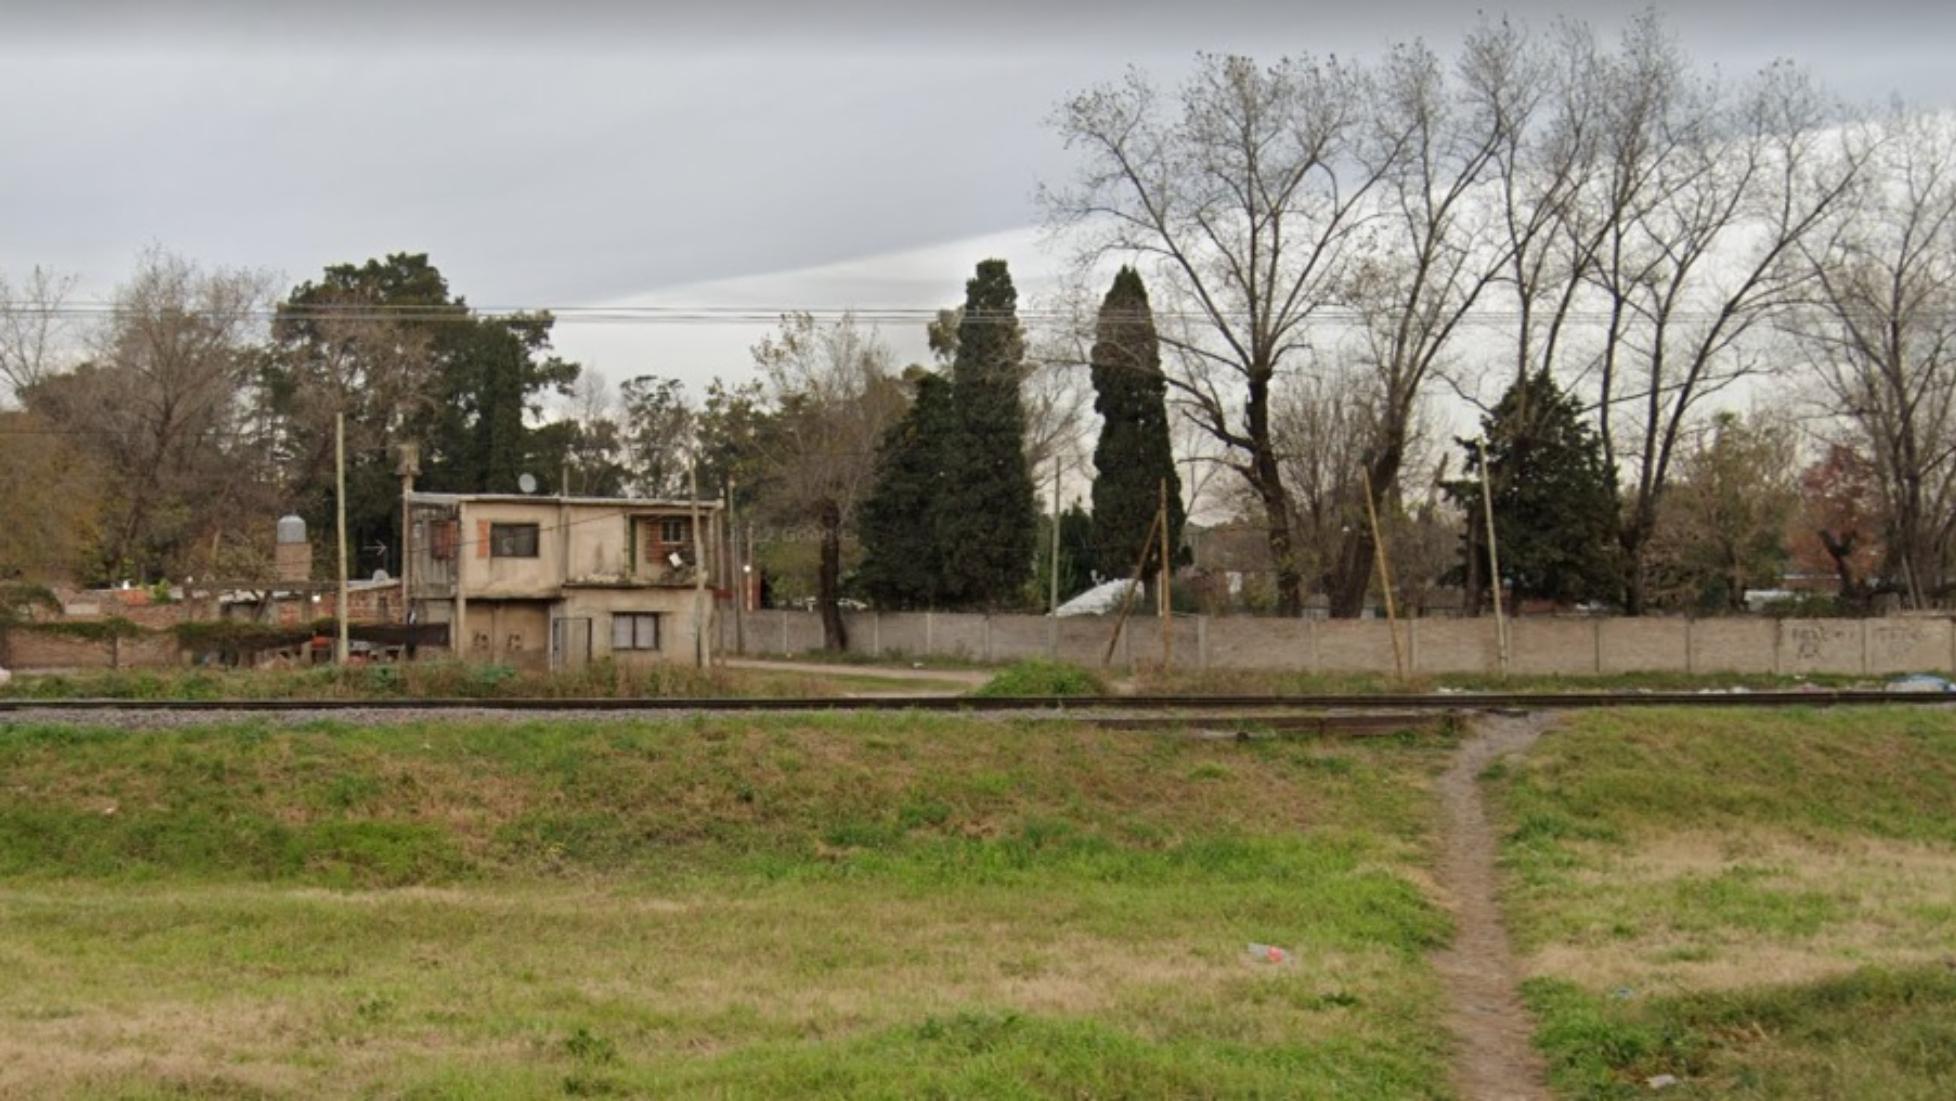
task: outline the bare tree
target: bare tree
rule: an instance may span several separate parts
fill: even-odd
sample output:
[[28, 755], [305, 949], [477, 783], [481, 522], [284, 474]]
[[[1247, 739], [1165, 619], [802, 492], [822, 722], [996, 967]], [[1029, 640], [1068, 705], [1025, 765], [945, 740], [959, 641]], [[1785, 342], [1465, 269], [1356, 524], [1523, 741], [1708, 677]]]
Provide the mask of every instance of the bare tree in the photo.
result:
[[1895, 109], [1883, 122], [1884, 138], [1876, 153], [1869, 182], [1852, 205], [1838, 209], [1827, 233], [1805, 243], [1803, 251], [1815, 274], [1814, 293], [1791, 327], [1807, 356], [1825, 408], [1839, 418], [1849, 450], [1868, 457], [1881, 494], [1887, 574], [1917, 608], [1949, 591], [1952, 552], [1956, 550], [1956, 136], [1945, 118]]
[[1076, 233], [1085, 266], [1109, 257], [1133, 258], [1155, 269], [1158, 331], [1179, 362], [1167, 375], [1183, 407], [1219, 444], [1261, 503], [1278, 586], [1278, 610], [1294, 616], [1303, 608], [1303, 578], [1292, 541], [1292, 503], [1272, 429], [1272, 386], [1306, 342], [1306, 323], [1321, 306], [1336, 300], [1380, 184], [1396, 166], [1396, 150], [1371, 148], [1366, 110], [1372, 85], [1367, 74], [1337, 59], [1285, 59], [1265, 68], [1244, 57], [1205, 55], [1170, 105], [1143, 74], [1082, 93], [1061, 106], [1053, 124], [1083, 162], [1073, 186], [1041, 191], [1053, 227]]
[[1550, 42], [1525, 44], [1516, 62], [1517, 81], [1536, 94], [1519, 98], [1532, 105], [1533, 126], [1522, 121], [1505, 129], [1494, 153], [1493, 178], [1499, 196], [1502, 251], [1507, 263], [1500, 280], [1512, 295], [1515, 319], [1512, 370], [1495, 388], [1500, 392], [1538, 370], [1553, 369], [1576, 321], [1586, 272], [1604, 240], [1608, 219], [1594, 216], [1581, 200], [1594, 196], [1604, 91], [1597, 77], [1600, 61], [1593, 35], [1586, 25], [1571, 21], [1558, 24]]
[[1630, 615], [1644, 610], [1645, 556], [1681, 437], [1704, 401], [1771, 365], [1753, 337], [1801, 295], [1812, 269], [1800, 261], [1799, 245], [1851, 196], [1867, 154], [1808, 77], [1783, 62], [1769, 67], [1736, 97], [1697, 77], [1652, 13], [1633, 22], [1620, 55], [1601, 64], [1605, 109], [1602, 162], [1583, 215], [1604, 223], [1603, 243], [1584, 275], [1601, 300], [1605, 317], [1595, 373], [1599, 419], [1607, 460], [1625, 479], [1626, 506], [1619, 533], [1625, 568], [1623, 605]]
[[874, 482], [876, 449], [887, 428], [903, 411], [906, 400], [902, 383], [892, 375], [890, 353], [873, 330], [863, 330], [848, 314], [834, 324], [820, 324], [809, 314], [784, 316], [778, 331], [752, 348], [753, 359], [766, 381], [768, 398], [776, 411], [762, 435], [765, 507], [783, 520], [815, 523], [820, 537], [817, 604], [823, 620], [825, 648], [841, 651], [847, 648], [846, 627], [840, 613], [842, 534]]
[[94, 335], [92, 361], [71, 372], [42, 379], [33, 389], [34, 409], [61, 428], [89, 441], [113, 478], [114, 492], [105, 529], [102, 566], [111, 575], [141, 574], [183, 563], [192, 541], [220, 517], [240, 514], [259, 504], [268, 479], [259, 453], [245, 441], [245, 397], [252, 374], [261, 364], [262, 315], [271, 280], [262, 272], [205, 269], [156, 248], [143, 253], [134, 276], [117, 290], [111, 319]]
[[33, 580], [62, 580], [100, 535], [99, 525], [106, 480], [83, 441], [52, 428], [47, 422], [27, 411], [0, 411], [0, 500], [7, 502], [7, 521], [0, 525], [0, 582], [23, 576]]
[[68, 335], [62, 309], [76, 281], [37, 266], [18, 288], [0, 274], [0, 378], [5, 380], [18, 403], [25, 392], [59, 368]]
[[1367, 528], [1361, 485], [1361, 465], [1350, 460], [1363, 452], [1377, 435], [1377, 417], [1374, 387], [1358, 370], [1330, 366], [1313, 372], [1282, 393], [1276, 403], [1274, 431], [1281, 453], [1286, 484], [1294, 498], [1294, 537], [1299, 564], [1313, 583], [1329, 590], [1342, 548], [1354, 528]]
[[[1505, 22], [1484, 25], [1470, 35], [1451, 75], [1439, 57], [1420, 43], [1395, 48], [1380, 72], [1368, 143], [1360, 147], [1383, 176], [1379, 217], [1370, 227], [1368, 247], [1351, 267], [1344, 293], [1360, 318], [1357, 358], [1371, 375], [1371, 434], [1343, 457], [1364, 467], [1373, 501], [1382, 514], [1397, 495], [1399, 475], [1412, 445], [1419, 401], [1483, 294], [1507, 268], [1509, 241], [1501, 231], [1500, 206], [1487, 186], [1503, 153], [1526, 128], [1542, 84], [1523, 33]], [[1334, 618], [1360, 614], [1374, 570], [1373, 540], [1369, 524], [1347, 524], [1326, 583]]]

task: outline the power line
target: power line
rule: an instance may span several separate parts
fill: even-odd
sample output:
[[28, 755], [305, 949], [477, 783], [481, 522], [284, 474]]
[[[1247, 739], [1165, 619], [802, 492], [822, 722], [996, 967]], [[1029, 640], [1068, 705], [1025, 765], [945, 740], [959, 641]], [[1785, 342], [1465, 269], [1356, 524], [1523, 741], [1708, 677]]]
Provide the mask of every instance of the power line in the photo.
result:
[[[230, 322], [456, 324], [492, 321], [518, 323], [548, 320], [557, 324], [649, 326], [776, 325], [785, 319], [806, 316], [817, 322], [903, 325], [936, 323], [947, 308], [904, 306], [817, 307], [803, 306], [624, 305], [500, 305], [488, 306], [363, 303], [241, 308], [193, 307], [158, 311], [101, 300], [54, 303], [0, 300], [0, 313], [59, 320], [113, 320], [154, 316], [198, 317]], [[1247, 310], [1158, 310], [1108, 314], [1037, 308], [1016, 310], [964, 310], [958, 319], [962, 323], [1058, 323], [1087, 324], [1099, 319], [1209, 324], [1249, 322], [1254, 315]], [[1349, 307], [1326, 305], [1307, 310], [1290, 320], [1305, 326], [1359, 326], [1380, 321], [1382, 316]], [[1533, 315], [1543, 323], [1594, 325], [1627, 320], [1607, 310], [1579, 310], [1552, 317]], [[1460, 316], [1461, 325], [1512, 325], [1524, 317], [1518, 309], [1473, 309]], [[1717, 320], [1722, 314], [1714, 310], [1677, 310], [1666, 315], [1668, 321], [1686, 323]]]

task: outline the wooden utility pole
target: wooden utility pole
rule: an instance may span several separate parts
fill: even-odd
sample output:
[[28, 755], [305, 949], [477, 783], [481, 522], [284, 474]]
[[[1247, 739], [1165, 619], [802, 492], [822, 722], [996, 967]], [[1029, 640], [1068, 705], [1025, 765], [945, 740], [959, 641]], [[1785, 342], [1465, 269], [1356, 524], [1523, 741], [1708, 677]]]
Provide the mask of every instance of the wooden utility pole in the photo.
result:
[[335, 662], [343, 666], [348, 662], [350, 649], [348, 622], [348, 548], [346, 527], [344, 421], [344, 411], [336, 413], [335, 437], [337, 574]]
[[1057, 662], [1059, 654], [1059, 629], [1057, 612], [1060, 592], [1059, 578], [1061, 529], [1061, 482], [1063, 469], [1061, 457], [1056, 453], [1054, 459], [1053, 508], [1052, 518], [1049, 588], [1049, 658]]
[[1172, 566], [1170, 549], [1171, 537], [1167, 491], [1167, 482], [1165, 478], [1160, 481], [1158, 511], [1156, 525], [1160, 531], [1160, 569], [1158, 591], [1158, 607], [1162, 636], [1162, 667], [1165, 672], [1172, 667], [1173, 646], [1172, 619]]
[[744, 567], [740, 549], [741, 545], [735, 508], [735, 481], [729, 476], [726, 489], [726, 502], [727, 518], [724, 528], [728, 540], [727, 557], [729, 562], [728, 575], [734, 592], [733, 611], [735, 634], [735, 653], [745, 655], [744, 629], [744, 605], [747, 598], [748, 572]]
[[1159, 511], [1141, 546], [1141, 551], [1133, 572], [1130, 585], [1125, 593], [1119, 615], [1102, 662], [1103, 668], [1109, 665], [1132, 606], [1135, 593], [1141, 586], [1145, 568], [1145, 560], [1155, 541], [1155, 525], [1160, 523], [1162, 518]]
[[1396, 624], [1396, 610], [1387, 552], [1373, 501], [1372, 486], [1368, 470], [1361, 466], [1361, 472], [1369, 522], [1375, 547], [1375, 558], [1387, 614], [1389, 632], [1392, 644], [1397, 676], [1402, 679], [1406, 676], [1405, 662]]
[[693, 612], [696, 659], [696, 665], [704, 669], [708, 663], [705, 599], [706, 565], [698, 497], [697, 461], [689, 465], [689, 506], [695, 566], [695, 588]]
[[1491, 497], [1490, 476], [1485, 437], [1481, 436], [1475, 440], [1480, 460], [1481, 487], [1483, 500], [1490, 573], [1489, 581], [1497, 630], [1497, 654], [1500, 673], [1505, 676], [1509, 670], [1510, 656], [1502, 598], [1502, 587]]
[[[419, 623], [415, 609], [412, 566], [415, 547], [413, 527], [412, 502], [415, 478], [419, 474], [418, 447], [415, 443], [399, 444], [399, 461], [397, 470], [401, 483], [401, 546], [400, 577], [402, 589], [402, 622], [411, 627]], [[408, 655], [414, 655], [413, 633], [409, 634], [410, 641], [404, 651]]]

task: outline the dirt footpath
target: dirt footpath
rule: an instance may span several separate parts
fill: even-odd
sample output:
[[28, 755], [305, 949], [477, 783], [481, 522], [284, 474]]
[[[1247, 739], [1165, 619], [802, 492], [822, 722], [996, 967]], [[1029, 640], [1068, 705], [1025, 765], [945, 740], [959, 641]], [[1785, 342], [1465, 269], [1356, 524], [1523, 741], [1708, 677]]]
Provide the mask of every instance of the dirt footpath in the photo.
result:
[[1437, 786], [1442, 812], [1442, 848], [1437, 880], [1451, 903], [1457, 929], [1453, 943], [1434, 958], [1450, 1001], [1447, 1020], [1458, 1044], [1453, 1081], [1460, 1096], [1469, 1101], [1547, 1100], [1543, 1062], [1531, 1043], [1532, 1023], [1518, 996], [1519, 974], [1497, 902], [1496, 869], [1498, 838], [1488, 819], [1478, 778], [1485, 768], [1503, 756], [1525, 752], [1550, 724], [1548, 716], [1489, 716], [1477, 721]]

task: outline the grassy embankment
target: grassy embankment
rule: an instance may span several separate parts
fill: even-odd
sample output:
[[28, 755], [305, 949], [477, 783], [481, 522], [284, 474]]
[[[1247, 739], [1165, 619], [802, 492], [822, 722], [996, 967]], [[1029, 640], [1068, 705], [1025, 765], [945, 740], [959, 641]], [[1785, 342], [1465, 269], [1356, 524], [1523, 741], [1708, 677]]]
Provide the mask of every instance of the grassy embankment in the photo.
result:
[[331, 667], [241, 669], [207, 668], [134, 669], [22, 675], [0, 689], [0, 699], [98, 699], [213, 700], [225, 699], [322, 700], [369, 699], [377, 701], [421, 697], [480, 699], [825, 697], [874, 692], [957, 692], [964, 686], [955, 681], [877, 678], [872, 671], [840, 667], [831, 675], [791, 671], [718, 668], [703, 670], [679, 663], [629, 667], [602, 660], [579, 670], [559, 673], [522, 671], [508, 666], [447, 661], [358, 666], [342, 670]]
[[1956, 1095], [1956, 718], [1947, 711], [1910, 708], [1757, 713], [1653, 712], [1583, 714], [1543, 739], [1525, 762], [1490, 770], [1504, 822], [1508, 912], [1530, 979], [1525, 989], [1560, 1093], [1572, 1098], [1645, 1096], [1649, 1077], [1671, 1073], [1684, 1081], [1664, 1097], [1811, 1098], [1945, 1098]]
[[[1438, 738], [1219, 743], [943, 718], [828, 717], [667, 723], [432, 723], [380, 728], [260, 723], [154, 732], [11, 726], [0, 750], [0, 1094], [43, 1096], [1093, 1096], [1444, 1096], [1445, 1046], [1427, 953], [1447, 926], [1418, 885], [1430, 840], [1425, 784], [1447, 755]], [[1247, 962], [1251, 940], [1296, 949], [1291, 967]]]
[[[700, 670], [680, 664], [630, 668], [603, 661], [568, 673], [527, 672], [500, 665], [430, 662], [355, 667], [342, 672], [329, 667], [274, 669], [175, 668], [22, 675], [0, 690], [0, 699], [65, 699], [88, 698], [180, 700], [246, 699], [313, 700], [356, 699], [384, 700], [425, 696], [455, 698], [671, 698], [826, 697], [865, 694], [962, 694], [970, 689], [961, 680], [883, 677], [867, 662], [839, 659], [825, 672], [747, 667]], [[1497, 677], [1485, 675], [1424, 676], [1399, 680], [1384, 675], [1340, 675], [1211, 669], [1200, 673], [1142, 672], [1129, 686], [1136, 694], [1245, 695], [1378, 694], [1443, 690], [1532, 692], [1835, 688], [1880, 686], [1890, 679], [1819, 675], [1808, 676], [1629, 674], [1595, 677]], [[948, 672], [993, 669], [992, 681], [975, 693], [981, 695], [1102, 695], [1113, 691], [1106, 674], [1089, 668], [1034, 659], [992, 668], [947, 661], [928, 666]]]

